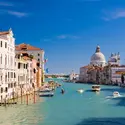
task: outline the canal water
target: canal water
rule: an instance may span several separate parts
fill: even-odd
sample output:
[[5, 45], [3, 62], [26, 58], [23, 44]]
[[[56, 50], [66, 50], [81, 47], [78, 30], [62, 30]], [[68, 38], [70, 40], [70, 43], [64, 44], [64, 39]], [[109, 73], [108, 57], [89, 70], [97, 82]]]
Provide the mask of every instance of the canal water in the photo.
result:
[[[54, 97], [48, 98], [41, 98], [34, 104], [32, 103], [27, 106], [26, 104], [11, 105], [6, 107], [0, 107], [0, 125], [125, 125], [125, 97], [119, 98], [107, 98], [108, 96], [112, 96], [112, 95], [114, 91], [118, 91], [121, 95], [125, 95], [125, 88], [121, 88], [114, 86], [101, 86], [101, 92], [97, 93], [91, 91], [91, 84], [80, 84], [68, 83], [64, 83], [60, 80], [54, 79], [57, 81], [62, 84], [62, 85], [66, 92], [63, 94], [60, 93], [61, 89], [57, 87]], [[76, 92], [76, 90], [82, 88], [85, 90], [82, 94]]]

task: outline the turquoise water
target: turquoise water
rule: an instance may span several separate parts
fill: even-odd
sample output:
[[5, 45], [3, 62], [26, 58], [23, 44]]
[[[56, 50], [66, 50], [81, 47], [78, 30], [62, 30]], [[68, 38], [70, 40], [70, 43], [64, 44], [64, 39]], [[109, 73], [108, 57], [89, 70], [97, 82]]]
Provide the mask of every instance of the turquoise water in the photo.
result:
[[[100, 93], [95, 93], [91, 91], [91, 85], [85, 84], [64, 83], [63, 83], [59, 80], [60, 83], [62, 83], [64, 90], [65, 88], [66, 93], [62, 95], [60, 92], [60, 88], [57, 88], [56, 92], [54, 97], [50, 98], [42, 98], [35, 104], [24, 105], [20, 105], [10, 106], [6, 108], [2, 107], [0, 107], [1, 116], [0, 117], [0, 125], [125, 125], [125, 97], [121, 97], [123, 98], [109, 99], [105, 97], [112, 95], [113, 91], [119, 91], [120, 95], [125, 95], [125, 88], [121, 88], [113, 86], [101, 86], [102, 91], [101, 89]], [[85, 91], [81, 94], [75, 91], [80, 88], [83, 88]]]

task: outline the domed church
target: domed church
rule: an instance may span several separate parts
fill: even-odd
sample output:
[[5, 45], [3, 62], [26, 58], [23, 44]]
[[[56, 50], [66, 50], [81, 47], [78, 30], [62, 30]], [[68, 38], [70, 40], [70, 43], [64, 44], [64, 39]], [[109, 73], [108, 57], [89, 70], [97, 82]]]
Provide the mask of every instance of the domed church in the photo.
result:
[[100, 47], [101, 46], [97, 46], [96, 49], [95, 53], [93, 54], [91, 58], [90, 65], [96, 66], [100, 66], [104, 67], [106, 64], [106, 60], [104, 55], [103, 54], [102, 52], [101, 54]]

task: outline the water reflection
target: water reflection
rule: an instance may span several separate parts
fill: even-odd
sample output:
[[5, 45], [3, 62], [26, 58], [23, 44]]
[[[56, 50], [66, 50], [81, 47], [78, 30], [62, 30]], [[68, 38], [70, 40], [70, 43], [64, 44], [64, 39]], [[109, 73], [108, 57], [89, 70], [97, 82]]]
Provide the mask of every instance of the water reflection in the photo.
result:
[[[1, 114], [0, 121], [0, 125], [32, 125], [36, 124], [35, 125], [39, 123], [39, 120], [40, 122], [43, 118], [42, 114], [39, 114], [39, 106], [31, 105], [28, 106], [24, 105], [18, 105], [14, 106], [10, 106], [5, 108], [6, 107], [1, 107], [1, 110], [0, 111], [2, 115]], [[38, 105], [37, 103], [36, 105]], [[6, 108], [6, 112], [5, 110]]]

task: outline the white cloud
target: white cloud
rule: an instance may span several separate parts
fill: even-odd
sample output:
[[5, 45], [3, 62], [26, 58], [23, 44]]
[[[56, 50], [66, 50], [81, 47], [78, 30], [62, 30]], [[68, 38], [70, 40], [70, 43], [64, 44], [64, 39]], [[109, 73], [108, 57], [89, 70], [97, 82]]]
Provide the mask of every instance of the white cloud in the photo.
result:
[[65, 39], [69, 36], [65, 35], [60, 35], [56, 37], [59, 39]]
[[44, 43], [45, 42], [51, 41], [51, 39], [43, 39]]
[[8, 10], [7, 13], [11, 15], [13, 15], [20, 18], [22, 17], [26, 17], [28, 14], [24, 12], [21, 12]]
[[80, 37], [79, 36], [71, 35], [60, 35], [56, 37], [58, 38], [56, 39], [79, 39]]
[[0, 10], [0, 14], [6, 14], [15, 16], [19, 18], [28, 16], [28, 13], [16, 11], [8, 10]]
[[125, 9], [116, 9], [112, 11], [106, 11], [102, 12], [104, 13], [104, 16], [102, 18], [103, 20], [108, 21], [120, 18], [125, 18]]
[[9, 2], [0, 2], [0, 6], [13, 6], [15, 5]]

